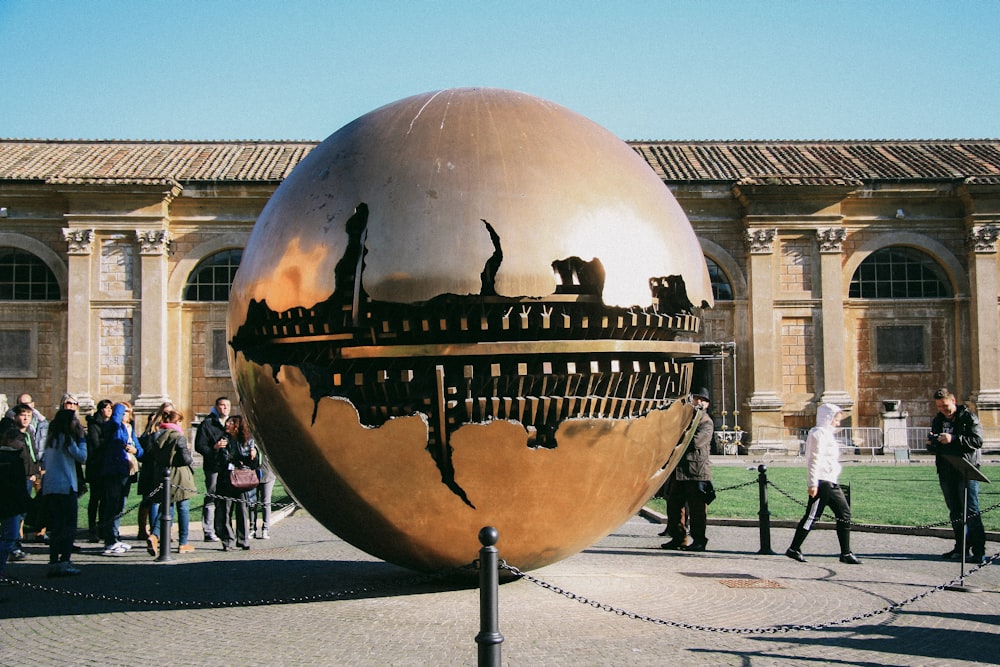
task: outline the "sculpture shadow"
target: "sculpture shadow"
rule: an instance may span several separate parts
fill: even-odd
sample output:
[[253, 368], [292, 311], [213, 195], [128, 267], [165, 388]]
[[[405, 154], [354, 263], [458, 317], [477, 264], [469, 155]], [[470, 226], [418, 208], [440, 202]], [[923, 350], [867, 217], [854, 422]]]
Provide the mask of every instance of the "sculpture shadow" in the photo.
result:
[[0, 619], [97, 614], [141, 610], [226, 608], [403, 596], [477, 588], [478, 580], [476, 570], [453, 571], [447, 574], [420, 574], [385, 562], [333, 560], [286, 560], [279, 557], [248, 560], [224, 557], [214, 560], [160, 563], [154, 561], [128, 562], [117, 559], [82, 564], [83, 574], [70, 578], [47, 578], [47, 563], [20, 563], [7, 569], [6, 574], [16, 582], [0, 589]]
[[[718, 656], [728, 655], [742, 659], [746, 665], [769, 659], [787, 660], [789, 656], [786, 648], [790, 645], [805, 645], [816, 648], [816, 658], [794, 655], [797, 663], [869, 665], [904, 664], [921, 664], [924, 660], [993, 662], [994, 657], [991, 653], [1000, 625], [1000, 615], [922, 612], [901, 612], [886, 619], [888, 623], [825, 628], [823, 637], [811, 632], [810, 636], [784, 635], [749, 637], [754, 641], [775, 643], [774, 651], [764, 650], [751, 652], [741, 651], [730, 652], [707, 649], [692, 649], [693, 652]], [[923, 623], [918, 626], [902, 626], [897, 623], [908, 616], [933, 618], [933, 626]], [[955, 628], [957, 622], [990, 625], [996, 629], [979, 631]], [[851, 659], [837, 660], [824, 647], [841, 648], [851, 652]], [[857, 660], [859, 651], [869, 654], [869, 659], [863, 662]]]

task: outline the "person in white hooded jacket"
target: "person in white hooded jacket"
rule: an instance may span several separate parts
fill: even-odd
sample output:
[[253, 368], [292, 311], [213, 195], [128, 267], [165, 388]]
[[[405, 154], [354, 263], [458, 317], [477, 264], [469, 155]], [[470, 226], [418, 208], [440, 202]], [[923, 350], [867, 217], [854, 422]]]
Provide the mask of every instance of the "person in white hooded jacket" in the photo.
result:
[[850, 507], [838, 482], [842, 467], [839, 461], [839, 446], [834, 437], [834, 432], [844, 415], [837, 405], [825, 403], [817, 407], [817, 422], [815, 427], [809, 431], [806, 443], [806, 460], [808, 479], [807, 485], [809, 498], [805, 514], [798, 524], [791, 546], [785, 552], [786, 556], [800, 562], [807, 562], [801, 551], [801, 546], [815, 523], [821, 516], [828, 505], [837, 519], [836, 531], [840, 547], [840, 561], [847, 564], [860, 564], [859, 560], [850, 549]]

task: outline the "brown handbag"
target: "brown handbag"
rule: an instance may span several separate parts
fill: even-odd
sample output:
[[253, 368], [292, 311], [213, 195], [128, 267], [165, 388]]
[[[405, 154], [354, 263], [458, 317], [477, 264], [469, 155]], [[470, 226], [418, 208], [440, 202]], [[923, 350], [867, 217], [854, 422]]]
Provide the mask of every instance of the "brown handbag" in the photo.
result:
[[229, 472], [230, 485], [235, 489], [240, 490], [248, 490], [258, 487], [259, 480], [256, 471], [250, 468], [235, 468]]

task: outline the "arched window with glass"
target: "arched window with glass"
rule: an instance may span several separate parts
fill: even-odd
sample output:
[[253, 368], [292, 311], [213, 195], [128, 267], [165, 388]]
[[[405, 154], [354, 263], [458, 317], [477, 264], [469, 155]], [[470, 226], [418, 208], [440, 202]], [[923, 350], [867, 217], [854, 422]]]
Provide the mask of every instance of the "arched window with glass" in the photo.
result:
[[189, 276], [184, 293], [184, 299], [188, 301], [209, 302], [223, 302], [228, 301], [232, 283], [241, 261], [243, 250], [236, 248], [221, 251], [211, 255], [200, 261]]
[[731, 301], [734, 299], [732, 286], [729, 279], [718, 264], [709, 257], [705, 257], [712, 288], [713, 297], [715, 301]]
[[[849, 287], [849, 298], [866, 300], [947, 299], [954, 294], [946, 272], [933, 257], [918, 249], [905, 246], [888, 246], [872, 253], [857, 267]], [[869, 316], [870, 332], [870, 369], [876, 372], [928, 372], [932, 366], [932, 328], [928, 316], [905, 318], [892, 311], [880, 319], [876, 310]]]
[[856, 269], [849, 287], [849, 297], [863, 299], [907, 299], [948, 298], [952, 296], [952, 290], [947, 276], [937, 261], [925, 252], [914, 248], [902, 246], [890, 246], [871, 253]]
[[55, 275], [45, 262], [32, 253], [13, 247], [0, 247], [0, 301], [51, 301], [60, 299], [60, 290]]

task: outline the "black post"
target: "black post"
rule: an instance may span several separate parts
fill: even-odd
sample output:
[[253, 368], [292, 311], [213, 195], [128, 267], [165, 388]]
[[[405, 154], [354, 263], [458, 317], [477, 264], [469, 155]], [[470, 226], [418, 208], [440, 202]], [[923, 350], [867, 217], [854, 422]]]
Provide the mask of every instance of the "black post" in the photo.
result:
[[163, 489], [163, 494], [160, 503], [160, 533], [158, 562], [167, 562], [171, 560], [170, 550], [171, 536], [171, 494], [170, 471], [169, 467], [165, 469], [162, 483]]
[[495, 546], [498, 540], [498, 532], [494, 527], [488, 526], [481, 529], [478, 536], [482, 546], [480, 553], [480, 630], [475, 639], [478, 646], [478, 666], [501, 667], [501, 645], [504, 639], [498, 628], [498, 551]]
[[758, 466], [759, 506], [759, 522], [760, 548], [757, 554], [772, 555], [775, 553], [772, 549], [771, 545], [770, 530], [770, 514], [768, 505], [766, 465], [761, 464]]

